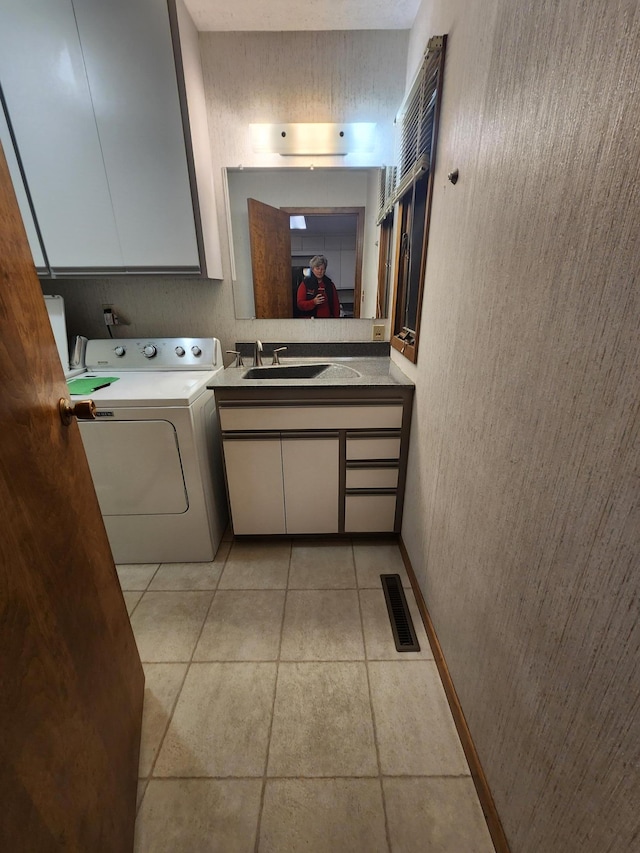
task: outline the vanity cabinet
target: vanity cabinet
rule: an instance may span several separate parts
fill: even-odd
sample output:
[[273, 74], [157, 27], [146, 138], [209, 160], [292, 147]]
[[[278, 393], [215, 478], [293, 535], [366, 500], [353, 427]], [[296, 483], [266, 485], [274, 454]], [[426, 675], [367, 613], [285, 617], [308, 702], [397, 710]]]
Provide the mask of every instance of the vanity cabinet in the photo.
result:
[[181, 54], [184, 41], [178, 22], [184, 14], [180, 1], [168, 3], [148, 0], [7, 0], [0, 11], [0, 70], [5, 116], [11, 135], [3, 134], [4, 148], [10, 141], [21, 171], [18, 194], [24, 219], [34, 218], [37, 230], [30, 233], [32, 250], [38, 271], [61, 275], [142, 272], [203, 273], [219, 278], [219, 259], [206, 256], [202, 236], [194, 154], [188, 118], [189, 101]]
[[406, 389], [394, 390], [386, 397], [378, 388], [373, 398], [371, 390], [334, 390], [335, 397], [328, 397], [326, 392], [300, 391], [293, 401], [284, 390], [269, 390], [254, 398], [242, 390], [228, 388], [216, 390], [231, 518], [235, 535], [285, 534], [289, 535], [383, 533], [400, 532], [412, 396]]

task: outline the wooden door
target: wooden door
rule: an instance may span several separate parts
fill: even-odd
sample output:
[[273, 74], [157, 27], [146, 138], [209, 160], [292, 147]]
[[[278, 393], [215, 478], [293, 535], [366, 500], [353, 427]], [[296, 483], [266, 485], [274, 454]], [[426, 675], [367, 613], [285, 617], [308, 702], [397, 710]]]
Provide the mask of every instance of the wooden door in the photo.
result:
[[63, 426], [58, 411], [58, 401], [67, 390], [48, 317], [4, 157], [0, 147], [0, 613], [0, 846], [6, 851], [123, 851], [132, 850], [144, 677], [76, 422]]
[[290, 218], [288, 213], [253, 199], [248, 198], [249, 228], [256, 318], [293, 318]]

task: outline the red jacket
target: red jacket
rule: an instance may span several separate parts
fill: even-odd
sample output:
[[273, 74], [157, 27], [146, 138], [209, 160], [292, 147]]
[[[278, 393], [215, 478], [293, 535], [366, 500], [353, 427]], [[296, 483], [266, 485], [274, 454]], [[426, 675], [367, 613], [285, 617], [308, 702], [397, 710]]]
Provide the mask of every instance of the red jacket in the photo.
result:
[[[320, 281], [314, 276], [306, 277], [297, 289], [297, 305], [299, 310], [305, 313], [305, 316], [323, 318], [340, 317], [340, 304], [335, 284], [325, 275]], [[316, 306], [313, 301], [318, 292], [324, 288], [326, 298], [325, 302]]]

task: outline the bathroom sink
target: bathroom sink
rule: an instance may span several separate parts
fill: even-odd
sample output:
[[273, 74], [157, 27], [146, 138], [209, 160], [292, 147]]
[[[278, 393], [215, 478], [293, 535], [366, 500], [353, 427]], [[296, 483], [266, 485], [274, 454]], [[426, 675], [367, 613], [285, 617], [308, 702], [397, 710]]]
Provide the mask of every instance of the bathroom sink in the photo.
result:
[[313, 363], [311, 364], [287, 365], [280, 365], [253, 367], [248, 370], [243, 376], [244, 379], [286, 379], [290, 378], [305, 379], [314, 378], [331, 366], [325, 363]]

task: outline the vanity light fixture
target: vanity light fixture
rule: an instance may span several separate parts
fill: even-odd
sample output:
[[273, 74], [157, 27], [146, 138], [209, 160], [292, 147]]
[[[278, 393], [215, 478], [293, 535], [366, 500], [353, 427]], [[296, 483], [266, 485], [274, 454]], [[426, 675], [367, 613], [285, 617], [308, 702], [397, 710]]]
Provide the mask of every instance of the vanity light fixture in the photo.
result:
[[284, 156], [309, 155], [342, 155], [360, 153], [373, 153], [374, 146], [375, 123], [358, 122], [354, 123], [300, 123], [278, 124], [250, 124], [253, 150], [258, 153], [276, 153]]

